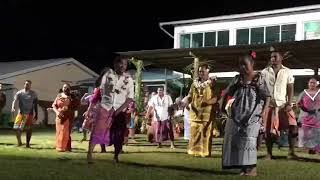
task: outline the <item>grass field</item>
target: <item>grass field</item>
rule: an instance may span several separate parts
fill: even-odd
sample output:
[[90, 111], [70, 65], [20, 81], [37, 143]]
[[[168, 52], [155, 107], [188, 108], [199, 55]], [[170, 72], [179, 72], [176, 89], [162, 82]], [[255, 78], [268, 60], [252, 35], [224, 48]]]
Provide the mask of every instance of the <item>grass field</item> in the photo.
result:
[[138, 142], [124, 147], [124, 153], [120, 157], [120, 163], [117, 167], [112, 164], [112, 147], [107, 148], [107, 153], [103, 154], [99, 153], [101, 147], [97, 146], [94, 155], [95, 163], [89, 166], [85, 160], [86, 158], [87, 142], [80, 143], [81, 134], [77, 133], [72, 133], [73, 143], [73, 152], [69, 153], [59, 153], [54, 150], [54, 130], [39, 130], [34, 133], [32, 140], [32, 148], [28, 149], [24, 147], [16, 147], [16, 140], [12, 131], [4, 130], [0, 130], [0, 180], [14, 180], [18, 179], [47, 180], [59, 179], [68, 180], [94, 180], [99, 179], [104, 180], [108, 179], [113, 180], [121, 179], [146, 180], [156, 179], [163, 180], [187, 180], [212, 179], [216, 180], [223, 179], [291, 179], [319, 179], [320, 171], [320, 155], [308, 155], [304, 150], [298, 149], [298, 154], [302, 159], [298, 161], [292, 160], [286, 160], [287, 150], [286, 148], [279, 149], [274, 147], [274, 154], [277, 160], [264, 160], [265, 150], [263, 147], [259, 152], [258, 169], [258, 177], [240, 177], [238, 171], [225, 171], [221, 169], [221, 139], [215, 139], [213, 147], [213, 157], [209, 158], [199, 158], [190, 156], [186, 154], [186, 148], [187, 142], [181, 139], [176, 142], [177, 148], [173, 150], [169, 149], [169, 145], [159, 149], [145, 141], [146, 137], [140, 134], [137, 138]]

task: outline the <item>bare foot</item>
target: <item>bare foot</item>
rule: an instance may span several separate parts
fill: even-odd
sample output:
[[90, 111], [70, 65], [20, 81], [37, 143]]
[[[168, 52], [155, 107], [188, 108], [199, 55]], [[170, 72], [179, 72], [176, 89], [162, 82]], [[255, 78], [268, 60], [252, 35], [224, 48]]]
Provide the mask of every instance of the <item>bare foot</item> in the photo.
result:
[[246, 172], [246, 169], [244, 168], [243, 167], [240, 171], [240, 176], [244, 176]]
[[114, 158], [113, 160], [113, 164], [117, 166], [119, 162], [119, 159], [118, 158]]
[[308, 154], [316, 154], [316, 151], [311, 149], [308, 151]]
[[254, 177], [257, 176], [257, 173], [255, 172], [250, 173], [252, 172], [248, 173], [243, 174], [246, 176], [250, 176]]
[[257, 171], [255, 166], [254, 168], [253, 168], [249, 170], [245, 173], [245, 176], [257, 176]]
[[299, 157], [294, 153], [290, 153], [289, 152], [288, 159], [295, 160], [299, 159]]
[[89, 153], [87, 155], [87, 163], [89, 164], [93, 164], [93, 160], [92, 155], [93, 154]]
[[265, 158], [267, 160], [272, 160], [273, 158], [273, 156], [268, 154]]

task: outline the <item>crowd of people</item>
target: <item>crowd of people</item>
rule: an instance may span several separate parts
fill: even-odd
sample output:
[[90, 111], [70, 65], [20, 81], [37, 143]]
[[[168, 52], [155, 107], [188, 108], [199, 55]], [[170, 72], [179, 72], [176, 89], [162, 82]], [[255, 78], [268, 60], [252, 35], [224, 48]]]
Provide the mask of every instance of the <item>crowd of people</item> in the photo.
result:
[[[257, 149], [261, 134], [265, 138], [267, 150], [267, 159], [273, 159], [272, 151], [273, 143], [278, 142], [281, 130], [288, 130], [289, 149], [288, 158], [293, 159], [298, 158], [294, 151], [298, 135], [298, 125], [302, 128], [301, 140], [304, 147], [309, 149], [309, 153], [320, 153], [320, 91], [316, 77], [310, 78], [307, 88], [300, 94], [296, 104], [301, 109], [298, 119], [292, 108], [293, 100], [294, 78], [289, 68], [283, 65], [283, 52], [273, 49], [271, 53], [270, 65], [260, 72], [254, 69], [256, 53], [252, 51], [238, 58], [240, 75], [235, 76], [221, 96], [215, 93], [216, 85], [216, 79], [208, 76], [211, 71], [210, 65], [200, 65], [197, 78], [193, 81], [187, 96], [179, 100], [179, 107], [175, 106], [170, 96], [160, 87], [147, 102], [145, 116], [148, 128], [148, 138], [151, 143], [156, 143], [160, 149], [165, 140], [171, 142], [170, 148], [175, 149], [173, 120], [174, 112], [182, 108], [184, 117], [184, 139], [188, 140], [187, 153], [194, 156], [207, 157], [211, 156], [213, 133], [213, 124], [218, 112], [226, 113], [227, 118], [224, 130], [224, 137], [222, 155], [222, 168], [227, 169], [236, 168], [241, 170], [240, 175], [251, 176], [257, 176]], [[52, 108], [56, 115], [56, 151], [71, 151], [71, 134], [74, 117], [74, 111], [78, 109], [80, 104], [89, 106], [84, 114], [83, 129], [90, 132], [87, 159], [88, 163], [93, 163], [92, 153], [96, 144], [101, 145], [101, 152], [105, 152], [106, 146], [114, 145], [114, 163], [118, 163], [123, 145], [127, 143], [129, 135], [134, 136], [135, 126], [135, 119], [138, 113], [134, 100], [134, 85], [133, 80], [127, 72], [128, 59], [123, 57], [116, 57], [114, 61], [114, 68], [107, 68], [102, 71], [95, 84], [96, 88], [92, 94], [86, 94], [80, 99], [73, 95], [69, 84], [64, 84], [61, 91], [55, 99]], [[19, 109], [13, 128], [16, 132], [18, 146], [22, 146], [21, 134], [24, 129], [27, 134], [26, 147], [30, 147], [30, 141], [32, 133], [32, 125], [38, 116], [37, 103], [37, 95], [31, 88], [31, 81], [27, 80], [24, 85], [24, 89], [17, 92], [12, 103], [12, 109], [14, 113], [17, 101]]]

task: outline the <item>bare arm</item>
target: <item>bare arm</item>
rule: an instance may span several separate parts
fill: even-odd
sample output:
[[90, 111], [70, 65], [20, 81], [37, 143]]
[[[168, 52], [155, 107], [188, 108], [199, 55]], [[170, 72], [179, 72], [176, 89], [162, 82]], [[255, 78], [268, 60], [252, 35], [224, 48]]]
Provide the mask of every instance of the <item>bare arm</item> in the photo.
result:
[[12, 103], [12, 106], [11, 111], [14, 112], [15, 112], [16, 100], [15, 98]]
[[88, 116], [88, 112], [90, 112], [93, 107], [93, 103], [90, 102], [89, 104], [89, 108], [88, 106], [87, 111], [82, 115], [84, 116]]
[[35, 98], [33, 105], [34, 107], [35, 114], [34, 118], [37, 119], [38, 117], [38, 98]]
[[210, 105], [214, 105], [217, 101], [217, 97], [216, 96], [207, 101], [207, 104]]
[[184, 103], [187, 110], [190, 110], [189, 105], [190, 103], [191, 105], [192, 99], [193, 89], [194, 85], [192, 84], [189, 91], [188, 95], [184, 98]]
[[12, 106], [11, 111], [14, 112], [15, 112], [15, 109], [18, 97], [18, 93], [16, 93], [14, 97], [14, 99], [12, 103]]
[[287, 87], [287, 97], [288, 99], [287, 104], [291, 106], [293, 96], [294, 92], [294, 88], [293, 84], [288, 84]]
[[150, 115], [153, 110], [153, 106], [148, 106], [148, 108], [146, 112], [146, 118], [149, 118]]
[[54, 101], [54, 103], [52, 105], [52, 110], [58, 115], [60, 113], [57, 108], [57, 100], [58, 96]]
[[82, 96], [82, 97], [80, 101], [81, 103], [81, 105], [87, 105], [87, 101], [86, 103], [85, 98], [90, 94], [86, 93]]
[[262, 114], [263, 116], [269, 106], [271, 98], [272, 97], [266, 97], [265, 103], [264, 103], [262, 111]]

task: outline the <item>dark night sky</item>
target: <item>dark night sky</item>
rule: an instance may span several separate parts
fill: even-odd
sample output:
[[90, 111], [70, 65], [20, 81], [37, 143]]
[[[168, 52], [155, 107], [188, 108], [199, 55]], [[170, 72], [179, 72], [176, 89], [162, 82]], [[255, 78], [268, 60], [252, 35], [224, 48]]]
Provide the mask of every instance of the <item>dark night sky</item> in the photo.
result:
[[98, 72], [111, 61], [113, 56], [112, 52], [121, 51], [151, 49], [172, 48], [173, 44], [173, 40], [158, 28], [158, 22], [198, 18], [229, 14], [250, 12], [290, 7], [314, 4], [320, 4], [320, 1], [296, 0], [243, 1], [217, 0], [211, 3], [198, 1], [176, 1], [177, 5], [172, 5], [172, 1], [160, 1], [132, 2], [118, 1], [100, 4], [94, 4], [92, 0], [88, 0], [85, 2], [65, 0], [61, 3], [57, 0], [53, 1], [47, 0], [38, 1], [32, 0], [0, 0], [0, 61], [6, 61], [19, 60], [42, 59], [65, 57], [73, 57]]

